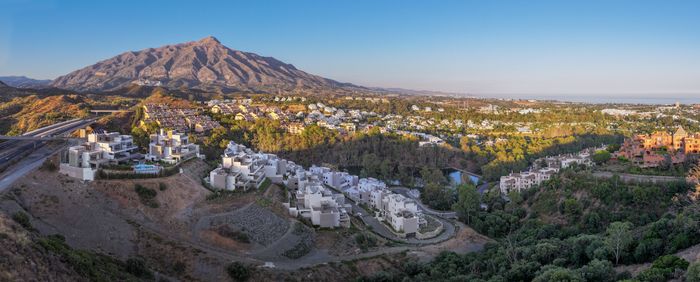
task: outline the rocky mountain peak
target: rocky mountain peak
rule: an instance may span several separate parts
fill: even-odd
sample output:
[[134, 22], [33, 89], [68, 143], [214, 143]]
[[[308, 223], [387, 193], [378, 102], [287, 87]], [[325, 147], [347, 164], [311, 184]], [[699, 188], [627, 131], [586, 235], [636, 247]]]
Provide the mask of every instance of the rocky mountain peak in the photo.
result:
[[196, 42], [202, 45], [221, 45], [221, 43], [218, 39], [213, 36], [208, 36]]
[[50, 85], [55, 87], [80, 91], [110, 91], [134, 85], [159, 86], [174, 88], [228, 89], [269, 90], [284, 88], [319, 88], [353, 86], [307, 73], [277, 59], [248, 52], [236, 51], [225, 46], [212, 35], [197, 41], [127, 52], [57, 78]]

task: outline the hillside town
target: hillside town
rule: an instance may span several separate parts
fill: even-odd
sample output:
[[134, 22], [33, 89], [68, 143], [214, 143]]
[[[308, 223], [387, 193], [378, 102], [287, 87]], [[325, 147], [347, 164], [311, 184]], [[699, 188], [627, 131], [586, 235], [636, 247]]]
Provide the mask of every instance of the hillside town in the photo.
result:
[[156, 123], [158, 127], [173, 130], [179, 132], [191, 132], [202, 133], [221, 126], [217, 121], [213, 121], [209, 116], [198, 113], [197, 109], [189, 108], [172, 108], [166, 104], [147, 104], [143, 106], [143, 118], [140, 122], [143, 127], [151, 123]]

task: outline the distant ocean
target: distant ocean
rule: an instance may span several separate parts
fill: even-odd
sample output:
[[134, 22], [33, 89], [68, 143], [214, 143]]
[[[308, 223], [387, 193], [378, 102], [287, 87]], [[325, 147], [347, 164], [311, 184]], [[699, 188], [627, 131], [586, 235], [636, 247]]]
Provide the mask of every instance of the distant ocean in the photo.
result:
[[498, 95], [496, 98], [525, 99], [548, 100], [589, 103], [598, 104], [614, 103], [637, 104], [674, 104], [678, 102], [682, 104], [700, 104], [700, 94], [695, 97], [690, 97], [674, 98], [673, 96], [663, 97], [616, 97], [613, 93], [609, 96], [554, 96], [546, 95], [548, 96], [530, 95], [513, 95], [509, 97], [502, 95]]

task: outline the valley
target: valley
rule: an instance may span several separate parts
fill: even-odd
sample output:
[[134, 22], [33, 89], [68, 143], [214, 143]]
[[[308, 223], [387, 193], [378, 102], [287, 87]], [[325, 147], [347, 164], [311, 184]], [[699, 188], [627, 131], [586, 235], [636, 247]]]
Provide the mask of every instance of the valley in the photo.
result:
[[357, 282], [502, 281], [623, 282], [700, 281], [700, 104], [697, 81], [696, 6], [685, 2], [627, 1], [448, 1], [437, 3], [358, 1], [320, 3], [303, 1], [173, 3], [121, 1], [35, 3], [23, 1], [3, 5], [0, 58], [0, 281], [353, 281]]

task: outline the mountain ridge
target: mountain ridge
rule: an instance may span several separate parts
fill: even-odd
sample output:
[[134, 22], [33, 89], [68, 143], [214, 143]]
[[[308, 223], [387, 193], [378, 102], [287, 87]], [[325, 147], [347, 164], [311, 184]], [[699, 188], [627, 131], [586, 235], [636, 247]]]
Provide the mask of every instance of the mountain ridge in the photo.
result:
[[52, 80], [43, 80], [35, 79], [24, 76], [0, 76], [0, 80], [4, 85], [13, 87], [18, 88], [42, 88], [46, 87], [50, 84]]
[[340, 82], [304, 72], [291, 64], [285, 63], [274, 58], [228, 48], [212, 35], [199, 40], [136, 51], [129, 51], [59, 77], [52, 81], [49, 86], [79, 91], [111, 91], [134, 84], [150, 86], [163, 86], [171, 88], [181, 88], [251, 90], [289, 89], [300, 88], [326, 88], [359, 87], [351, 84]]

